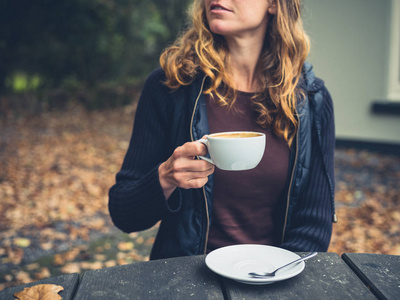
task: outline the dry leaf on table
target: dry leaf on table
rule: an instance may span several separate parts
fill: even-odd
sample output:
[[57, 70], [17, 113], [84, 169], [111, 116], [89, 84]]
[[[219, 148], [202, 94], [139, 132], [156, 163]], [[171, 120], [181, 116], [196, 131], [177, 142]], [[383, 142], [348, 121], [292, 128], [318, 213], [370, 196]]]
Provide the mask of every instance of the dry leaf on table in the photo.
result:
[[31, 287], [25, 288], [21, 291], [14, 294], [15, 298], [21, 300], [58, 300], [63, 298], [57, 293], [65, 289], [61, 286], [52, 284], [40, 284]]

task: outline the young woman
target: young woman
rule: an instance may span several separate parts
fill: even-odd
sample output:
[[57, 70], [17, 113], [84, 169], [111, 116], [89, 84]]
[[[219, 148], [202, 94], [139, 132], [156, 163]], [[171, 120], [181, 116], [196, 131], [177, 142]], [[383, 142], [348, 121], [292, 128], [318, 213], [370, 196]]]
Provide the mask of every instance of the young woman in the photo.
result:
[[[150, 259], [202, 254], [226, 245], [252, 243], [277, 246], [293, 251], [326, 251], [330, 242], [334, 212], [334, 120], [332, 100], [322, 80], [315, 77], [306, 59], [309, 48], [308, 39], [302, 28], [300, 13], [300, 0], [194, 0], [192, 14], [192, 26], [171, 46], [160, 57], [161, 68], [154, 71], [146, 81], [138, 105], [130, 145], [115, 184], [109, 192], [109, 211], [115, 225], [125, 232], [144, 230], [161, 221]], [[220, 170], [198, 157], [207, 153], [206, 147], [197, 141], [209, 133], [240, 130], [265, 132], [267, 138], [266, 150], [261, 162], [255, 169], [236, 172]]]

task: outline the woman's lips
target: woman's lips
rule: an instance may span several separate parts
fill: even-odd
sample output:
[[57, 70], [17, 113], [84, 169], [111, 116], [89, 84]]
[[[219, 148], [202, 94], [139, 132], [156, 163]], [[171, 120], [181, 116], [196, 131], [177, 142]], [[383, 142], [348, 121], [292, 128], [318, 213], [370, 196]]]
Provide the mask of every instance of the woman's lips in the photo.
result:
[[230, 11], [230, 10], [226, 8], [219, 4], [211, 4], [210, 7], [210, 11]]

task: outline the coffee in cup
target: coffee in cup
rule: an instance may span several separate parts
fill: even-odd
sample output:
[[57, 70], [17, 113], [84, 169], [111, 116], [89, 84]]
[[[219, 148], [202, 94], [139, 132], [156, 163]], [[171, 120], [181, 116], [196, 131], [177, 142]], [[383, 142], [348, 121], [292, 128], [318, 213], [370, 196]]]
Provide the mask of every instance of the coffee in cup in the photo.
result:
[[210, 158], [202, 156], [199, 157], [217, 166], [219, 169], [236, 171], [253, 169], [258, 165], [262, 158], [265, 150], [266, 138], [265, 133], [246, 131], [237, 131], [233, 132], [226, 132], [216, 133], [209, 135], [204, 139], [198, 140], [207, 147]]

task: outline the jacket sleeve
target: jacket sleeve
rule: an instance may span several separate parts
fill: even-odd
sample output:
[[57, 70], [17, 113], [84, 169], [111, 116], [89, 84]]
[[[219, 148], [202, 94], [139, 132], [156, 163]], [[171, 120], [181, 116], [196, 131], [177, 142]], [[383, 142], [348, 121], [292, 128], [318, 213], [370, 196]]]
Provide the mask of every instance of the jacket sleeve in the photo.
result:
[[327, 251], [330, 242], [332, 231], [332, 218], [334, 211], [333, 197], [334, 191], [334, 162], [335, 134], [334, 115], [332, 99], [325, 86], [322, 91], [324, 100], [320, 115], [315, 117], [320, 120], [321, 128], [321, 138], [319, 142], [317, 131], [315, 126], [313, 126], [312, 135], [312, 144], [311, 163], [309, 173], [309, 178], [305, 187], [301, 193], [297, 204], [293, 211], [291, 218], [290, 227], [286, 229], [285, 240], [281, 246], [292, 251]]
[[124, 232], [130, 232], [148, 229], [164, 217], [179, 210], [181, 201], [178, 188], [167, 201], [159, 182], [158, 171], [158, 166], [169, 157], [168, 148], [168, 140], [169, 136], [168, 129], [168, 98], [171, 93], [163, 83], [164, 73], [159, 69], [150, 75], [143, 87], [135, 116], [134, 125], [129, 147], [125, 156], [121, 169], [116, 176], [116, 182], [109, 191], [109, 209], [110, 215], [115, 225]]

